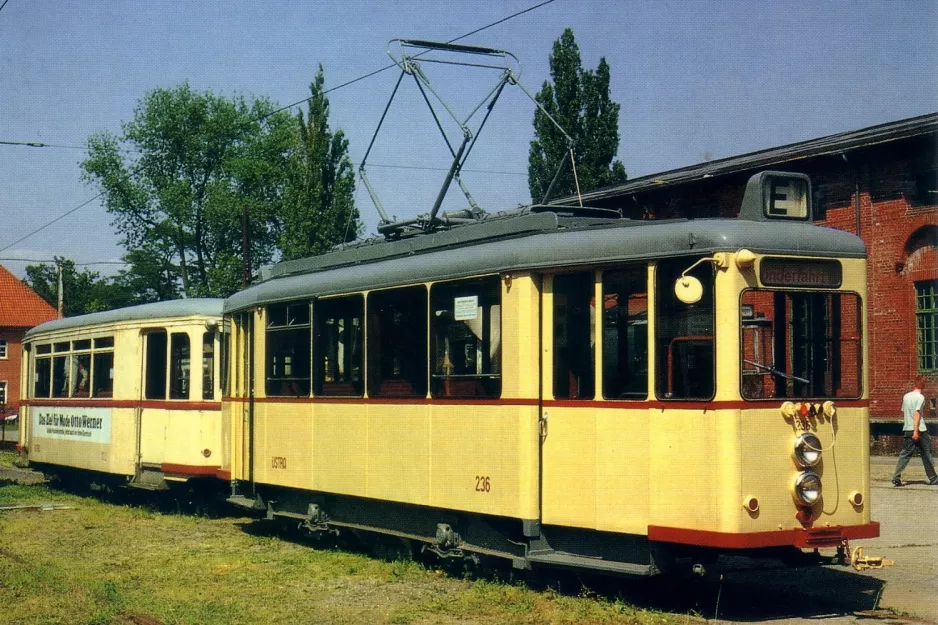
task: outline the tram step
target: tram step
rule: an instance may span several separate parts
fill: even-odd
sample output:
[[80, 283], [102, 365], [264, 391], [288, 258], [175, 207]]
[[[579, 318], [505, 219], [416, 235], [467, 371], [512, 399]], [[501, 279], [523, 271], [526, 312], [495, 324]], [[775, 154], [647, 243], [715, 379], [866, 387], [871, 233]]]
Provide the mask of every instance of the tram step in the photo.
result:
[[261, 511], [266, 510], [266, 507], [261, 504], [259, 508], [257, 500], [241, 495], [235, 495], [226, 499], [227, 503], [246, 509], [253, 511]]
[[593, 558], [558, 552], [528, 553], [527, 559], [529, 562], [567, 568], [582, 569], [628, 575], [647, 576], [652, 574], [652, 566]]

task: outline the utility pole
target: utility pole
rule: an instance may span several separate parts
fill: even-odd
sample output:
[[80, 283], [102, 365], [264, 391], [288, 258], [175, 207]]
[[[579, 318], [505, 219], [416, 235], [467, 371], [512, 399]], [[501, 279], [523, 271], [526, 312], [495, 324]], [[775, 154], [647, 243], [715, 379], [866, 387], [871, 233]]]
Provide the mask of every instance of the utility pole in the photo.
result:
[[243, 205], [242, 221], [242, 276], [241, 285], [243, 289], [251, 283], [251, 270], [250, 243], [248, 230], [249, 222], [249, 208], [247, 204]]
[[55, 260], [57, 268], [57, 288], [58, 304], [57, 309], [59, 318], [63, 318], [63, 282], [62, 259], [55, 256]]

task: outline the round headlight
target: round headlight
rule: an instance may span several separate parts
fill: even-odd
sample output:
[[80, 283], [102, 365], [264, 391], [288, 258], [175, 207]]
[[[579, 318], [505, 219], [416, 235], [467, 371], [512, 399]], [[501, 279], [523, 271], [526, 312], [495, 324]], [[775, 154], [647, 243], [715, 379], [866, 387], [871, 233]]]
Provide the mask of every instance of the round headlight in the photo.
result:
[[795, 480], [794, 491], [796, 502], [805, 505], [813, 505], [820, 500], [822, 488], [819, 475], [813, 472], [810, 471], [799, 474]]
[[793, 458], [799, 467], [811, 467], [815, 466], [820, 462], [822, 446], [818, 437], [812, 433], [802, 433], [795, 441]]

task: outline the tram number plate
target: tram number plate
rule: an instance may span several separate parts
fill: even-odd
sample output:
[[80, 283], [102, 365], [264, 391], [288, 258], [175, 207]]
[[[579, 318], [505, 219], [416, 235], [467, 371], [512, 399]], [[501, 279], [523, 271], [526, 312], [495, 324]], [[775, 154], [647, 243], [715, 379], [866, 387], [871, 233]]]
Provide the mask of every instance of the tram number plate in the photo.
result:
[[287, 470], [287, 460], [285, 457], [277, 456], [273, 456], [271, 462], [271, 467], [274, 469], [280, 469]]
[[489, 476], [481, 476], [477, 475], [475, 478], [475, 492], [481, 492], [488, 493], [491, 489], [491, 484]]

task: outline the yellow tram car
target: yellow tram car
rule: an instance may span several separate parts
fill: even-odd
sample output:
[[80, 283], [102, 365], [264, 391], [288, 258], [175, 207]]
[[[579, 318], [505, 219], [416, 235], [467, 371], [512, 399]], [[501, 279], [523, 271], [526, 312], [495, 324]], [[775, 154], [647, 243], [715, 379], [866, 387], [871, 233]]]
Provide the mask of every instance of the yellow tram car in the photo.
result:
[[220, 398], [223, 299], [187, 299], [148, 304], [50, 321], [31, 329], [25, 334], [22, 367], [23, 406], [20, 421], [21, 452], [33, 467], [71, 481], [104, 487], [125, 486], [162, 490], [194, 480], [218, 482], [222, 452]]
[[222, 407], [225, 448], [221, 470], [232, 475], [233, 504], [319, 532], [346, 530], [375, 533], [415, 543], [443, 557], [498, 556], [521, 568], [549, 565], [612, 573], [653, 574], [685, 561], [700, 568], [722, 553], [783, 557], [879, 535], [870, 517], [869, 492], [865, 247], [855, 235], [812, 225], [810, 181], [803, 175], [765, 171], [751, 178], [737, 219], [633, 221], [603, 211], [556, 206], [536, 207], [426, 234], [346, 248], [327, 255], [274, 265], [259, 283], [226, 300], [232, 366]]

